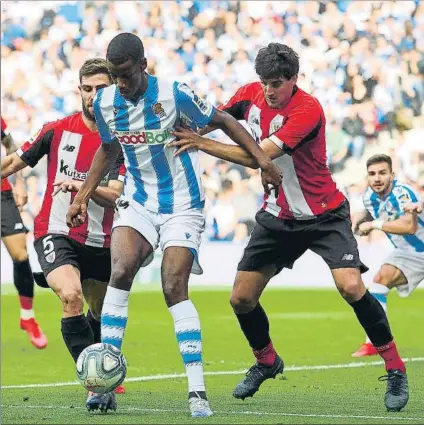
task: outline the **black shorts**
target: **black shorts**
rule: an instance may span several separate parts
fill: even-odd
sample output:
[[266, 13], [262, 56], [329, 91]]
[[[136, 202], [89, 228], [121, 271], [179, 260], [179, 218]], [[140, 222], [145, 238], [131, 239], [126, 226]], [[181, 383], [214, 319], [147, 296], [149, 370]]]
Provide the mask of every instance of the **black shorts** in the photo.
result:
[[1, 191], [1, 238], [21, 233], [27, 233], [27, 230], [23, 223], [21, 218], [20, 213], [14, 199], [12, 190], [6, 191]]
[[111, 271], [111, 257], [109, 248], [98, 248], [85, 245], [79, 243], [67, 236], [56, 234], [49, 234], [34, 241], [34, 245], [41, 268], [45, 276], [57, 268], [64, 265], [72, 265], [80, 270], [81, 277], [81, 281], [88, 279], [93, 279], [104, 282], [109, 282]]
[[299, 258], [309, 249], [322, 257], [330, 269], [345, 268], [359, 268], [362, 274], [369, 270], [360, 260], [357, 244], [351, 228], [350, 211], [348, 201], [344, 201], [340, 207], [325, 213], [315, 219], [302, 221], [300, 220], [280, 219], [261, 209], [256, 215], [256, 224], [242, 258], [238, 265], [238, 271], [262, 271], [276, 268], [276, 275], [284, 268], [292, 268], [295, 261]]

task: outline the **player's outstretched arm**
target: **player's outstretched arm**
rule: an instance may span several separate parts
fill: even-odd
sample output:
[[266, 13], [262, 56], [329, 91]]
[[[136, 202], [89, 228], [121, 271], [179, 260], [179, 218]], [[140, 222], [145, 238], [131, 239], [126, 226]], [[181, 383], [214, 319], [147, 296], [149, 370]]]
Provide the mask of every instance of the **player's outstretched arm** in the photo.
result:
[[18, 172], [27, 166], [27, 164], [15, 153], [11, 153], [13, 154], [10, 154], [5, 157], [1, 158], [1, 178], [5, 178]]
[[403, 235], [411, 235], [416, 233], [418, 227], [416, 215], [410, 214], [404, 214], [397, 219], [392, 221], [374, 220], [374, 221], [362, 223], [359, 227], [359, 235], [366, 235], [374, 229], [378, 229], [383, 231], [387, 233]]
[[82, 185], [69, 208], [67, 216], [67, 225], [70, 227], [78, 227], [83, 223], [86, 217], [87, 209], [87, 203], [102, 180], [105, 177], [112, 165], [116, 160], [121, 151], [119, 142], [116, 140], [111, 143], [102, 143], [102, 144], [96, 153], [86, 179]]
[[115, 201], [121, 196], [123, 189], [123, 182], [116, 180], [110, 180], [107, 187], [98, 187], [92, 196], [92, 200], [102, 207], [109, 208], [115, 208]]
[[[92, 195], [90, 199], [100, 206], [107, 208], [114, 208], [116, 199], [120, 197], [123, 189], [123, 183], [118, 180], [110, 180], [107, 187], [105, 186], [100, 186], [96, 188]], [[66, 193], [69, 192], [78, 192], [82, 186], [83, 182], [82, 181], [68, 180], [59, 180], [54, 183], [55, 189], [52, 196], [56, 196], [60, 192]]]
[[[177, 128], [172, 134], [176, 136], [178, 139], [168, 144], [167, 147], [178, 147], [174, 155], [179, 155], [180, 153], [189, 149], [198, 149], [204, 152], [221, 159], [255, 169], [260, 168], [258, 163], [243, 147], [223, 143], [199, 135], [188, 129], [182, 128]], [[282, 150], [269, 140], [265, 139], [260, 145], [265, 154], [272, 160], [284, 154], [284, 151]]]
[[176, 147], [177, 149], [174, 154], [174, 157], [185, 151], [191, 149], [197, 149], [216, 157], [225, 160], [251, 168], [255, 169], [259, 168], [258, 162], [244, 149], [238, 146], [225, 144], [199, 135], [188, 129], [182, 128], [178, 128], [171, 133], [179, 139], [172, 142], [167, 145], [168, 148]]
[[218, 127], [212, 125], [208, 125], [203, 128], [198, 129], [197, 133], [202, 136], [214, 131], [218, 129]]

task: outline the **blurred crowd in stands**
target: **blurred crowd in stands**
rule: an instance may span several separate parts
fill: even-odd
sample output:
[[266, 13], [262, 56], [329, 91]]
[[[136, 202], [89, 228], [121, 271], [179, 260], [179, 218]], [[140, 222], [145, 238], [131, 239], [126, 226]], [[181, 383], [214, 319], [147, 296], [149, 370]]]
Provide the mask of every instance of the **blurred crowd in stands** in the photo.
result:
[[[378, 151], [392, 155], [397, 175], [424, 194], [424, 4], [417, 1], [225, 1], [209, 1], [1, 1], [1, 111], [15, 140], [21, 145], [45, 122], [55, 120], [80, 109], [78, 87], [78, 69], [88, 57], [104, 56], [107, 43], [119, 32], [134, 32], [143, 39], [150, 74], [184, 81], [216, 105], [226, 102], [241, 85], [255, 80], [254, 59], [259, 48], [272, 41], [287, 44], [296, 50], [300, 57], [299, 86], [319, 99], [326, 113], [329, 166], [339, 186], [347, 195], [351, 203], [353, 217], [363, 209], [361, 196], [366, 187], [365, 160]], [[234, 165], [202, 154], [205, 187], [207, 192], [207, 237], [211, 240], [244, 241], [254, 223], [254, 215], [261, 203], [262, 189], [258, 172]], [[43, 161], [35, 169], [26, 171], [29, 201], [24, 213], [29, 228], [40, 207], [46, 182], [46, 169]], [[223, 133], [213, 135], [224, 140]]]

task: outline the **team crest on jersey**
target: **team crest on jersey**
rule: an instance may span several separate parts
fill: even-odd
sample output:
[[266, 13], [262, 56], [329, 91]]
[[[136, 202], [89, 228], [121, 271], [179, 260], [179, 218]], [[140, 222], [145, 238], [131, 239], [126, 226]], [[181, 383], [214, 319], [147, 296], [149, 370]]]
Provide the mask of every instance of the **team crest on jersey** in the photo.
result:
[[113, 110], [113, 114], [116, 118], [117, 113], [118, 115], [118, 110], [119, 109], [115, 108]]
[[163, 108], [163, 107], [162, 103], [157, 103], [152, 106], [154, 114], [160, 117], [161, 118], [165, 118], [167, 115]]
[[270, 134], [276, 133], [277, 131], [281, 129], [282, 125], [283, 125], [284, 117], [278, 114], [272, 119], [272, 120], [270, 123]]
[[40, 134], [42, 130], [42, 128], [41, 128], [30, 138], [29, 142], [30, 140], [30, 143], [32, 143], [37, 139]]
[[54, 251], [45, 256], [46, 261], [49, 263], [54, 263], [55, 259], [55, 253]]

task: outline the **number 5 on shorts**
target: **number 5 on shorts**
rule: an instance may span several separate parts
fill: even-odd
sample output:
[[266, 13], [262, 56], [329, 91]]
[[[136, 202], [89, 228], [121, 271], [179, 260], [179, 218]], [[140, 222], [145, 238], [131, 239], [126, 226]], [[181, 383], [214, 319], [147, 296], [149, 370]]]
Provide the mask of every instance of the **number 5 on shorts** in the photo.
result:
[[55, 260], [54, 244], [52, 240], [52, 235], [48, 236], [42, 240], [43, 246], [43, 252], [45, 256], [46, 261], [49, 263], [53, 263]]

